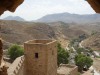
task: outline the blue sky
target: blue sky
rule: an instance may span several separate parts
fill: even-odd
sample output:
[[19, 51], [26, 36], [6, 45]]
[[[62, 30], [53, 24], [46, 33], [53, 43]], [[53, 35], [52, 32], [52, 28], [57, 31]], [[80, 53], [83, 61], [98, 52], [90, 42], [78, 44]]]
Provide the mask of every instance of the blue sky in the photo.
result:
[[25, 0], [24, 3], [17, 8], [16, 12], [12, 13], [8, 11], [4, 13], [1, 17], [2, 18], [9, 16], [19, 16], [27, 20], [35, 20], [42, 17], [43, 16], [48, 15], [46, 14], [60, 13], [67, 12], [77, 14], [93, 14], [95, 13], [88, 3], [84, 0]]

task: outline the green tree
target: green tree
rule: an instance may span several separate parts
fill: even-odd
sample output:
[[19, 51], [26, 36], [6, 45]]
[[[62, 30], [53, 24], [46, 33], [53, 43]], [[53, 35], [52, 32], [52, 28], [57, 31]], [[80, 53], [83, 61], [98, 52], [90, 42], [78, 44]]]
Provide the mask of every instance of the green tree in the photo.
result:
[[77, 48], [76, 50], [78, 54], [81, 54], [81, 52], [84, 52], [84, 48]]
[[11, 60], [13, 61], [18, 57], [23, 55], [24, 53], [24, 49], [18, 45], [16, 44], [14, 45], [13, 45], [8, 49], [8, 53], [10, 57]]
[[79, 72], [82, 72], [84, 67], [88, 69], [93, 63], [93, 61], [90, 57], [80, 54], [75, 57], [75, 62], [78, 67]]
[[69, 53], [63, 48], [62, 49], [61, 44], [58, 43], [58, 47], [57, 45], [58, 49], [58, 59], [57, 57], [58, 61], [57, 64], [58, 62], [58, 66], [62, 63], [63, 64], [67, 64], [68, 62]]

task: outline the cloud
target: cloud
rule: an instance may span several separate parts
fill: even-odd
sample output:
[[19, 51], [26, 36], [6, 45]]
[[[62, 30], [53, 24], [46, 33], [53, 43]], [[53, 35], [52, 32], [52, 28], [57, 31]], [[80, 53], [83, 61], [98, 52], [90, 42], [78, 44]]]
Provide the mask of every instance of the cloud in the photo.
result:
[[5, 12], [6, 13], [2, 15], [1, 18], [3, 18], [10, 15], [15, 16], [19, 16], [27, 20], [34, 20], [39, 18], [43, 16], [48, 14], [59, 13], [67, 12], [71, 13], [82, 14], [93, 14], [94, 12], [87, 2], [84, 0], [25, 0], [23, 4], [19, 7], [18, 8], [15, 13]]

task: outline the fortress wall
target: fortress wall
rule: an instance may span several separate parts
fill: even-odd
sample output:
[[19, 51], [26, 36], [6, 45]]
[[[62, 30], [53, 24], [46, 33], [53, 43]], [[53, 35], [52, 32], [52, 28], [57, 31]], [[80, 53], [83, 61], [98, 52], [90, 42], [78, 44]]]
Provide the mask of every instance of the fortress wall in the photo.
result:
[[18, 57], [8, 69], [8, 71], [7, 69], [8, 75], [23, 75], [23, 68], [24, 60], [24, 56], [20, 56], [22, 57]]
[[76, 67], [78, 66], [74, 67], [70, 73], [70, 75], [78, 75], [78, 67]]
[[57, 71], [57, 75], [78, 75], [78, 67], [74, 65], [66, 64], [61, 64], [58, 69]]

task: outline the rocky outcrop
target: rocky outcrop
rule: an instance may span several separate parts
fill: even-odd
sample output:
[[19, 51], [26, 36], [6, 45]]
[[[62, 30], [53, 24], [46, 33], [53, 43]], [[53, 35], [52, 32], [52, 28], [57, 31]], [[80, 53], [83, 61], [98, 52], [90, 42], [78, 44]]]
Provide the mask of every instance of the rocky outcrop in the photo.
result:
[[0, 39], [0, 64], [1, 66], [1, 61], [3, 52], [2, 47], [2, 43]]
[[0, 75], [8, 75], [7, 72], [7, 67], [3, 66], [4, 67], [0, 68]]
[[88, 2], [95, 11], [95, 12], [100, 13], [100, 0], [87, 0]]
[[0, 75], [7, 75], [7, 68], [2, 60], [3, 51], [2, 48], [3, 45], [1, 39], [0, 40]]
[[0, 0], [0, 15], [4, 13], [4, 12], [8, 10], [12, 12], [14, 12], [19, 5], [23, 3], [24, 0]]
[[[9, 10], [9, 11], [14, 12], [16, 9], [24, 0], [0, 0], [0, 15], [3, 14], [6, 11]], [[0, 39], [0, 75], [9, 75], [7, 74], [7, 67], [5, 66], [4, 62], [2, 62], [2, 55], [3, 55], [2, 45], [3, 46], [1, 39]], [[3, 64], [2, 64], [3, 63]]]

